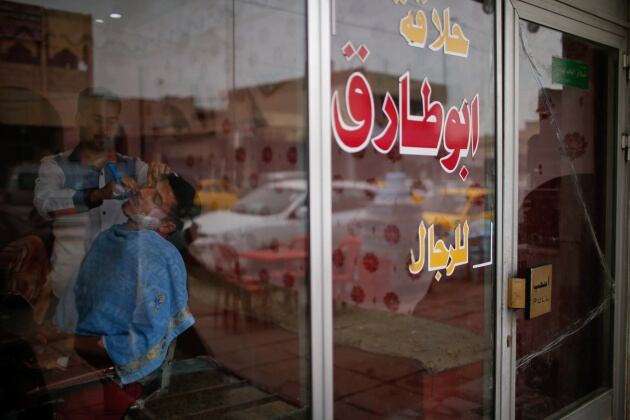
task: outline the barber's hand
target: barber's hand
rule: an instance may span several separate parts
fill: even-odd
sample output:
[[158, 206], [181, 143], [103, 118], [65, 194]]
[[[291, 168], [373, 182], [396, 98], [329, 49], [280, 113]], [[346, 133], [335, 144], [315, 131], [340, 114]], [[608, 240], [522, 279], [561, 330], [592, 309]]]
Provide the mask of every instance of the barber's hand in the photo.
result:
[[89, 200], [92, 205], [100, 205], [103, 200], [112, 198], [114, 190], [116, 184], [114, 180], [113, 180], [101, 188], [92, 190], [89, 195]]
[[150, 162], [148, 168], [148, 172], [147, 185], [153, 186], [159, 179], [163, 175], [168, 174], [172, 172], [171, 168], [167, 165], [163, 163], [157, 162]]
[[139, 188], [138, 187], [136, 180], [133, 178], [125, 176], [121, 176], [121, 183], [125, 190], [130, 191], [135, 191]]

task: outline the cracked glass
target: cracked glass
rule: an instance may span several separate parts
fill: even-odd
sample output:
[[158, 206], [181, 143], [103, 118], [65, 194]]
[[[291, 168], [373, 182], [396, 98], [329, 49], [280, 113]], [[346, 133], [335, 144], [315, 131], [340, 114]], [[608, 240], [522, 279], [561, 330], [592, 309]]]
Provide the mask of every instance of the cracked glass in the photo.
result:
[[613, 149], [616, 119], [616, 51], [612, 49], [578, 37], [522, 20], [520, 24], [521, 44], [519, 53], [518, 224], [518, 275], [525, 278], [531, 269], [546, 264], [552, 264], [551, 311], [529, 321], [520, 310], [517, 323], [517, 339], [516, 418], [535, 419], [564, 414], [611, 386], [611, 353], [613, 312], [612, 275], [615, 227], [614, 168]]

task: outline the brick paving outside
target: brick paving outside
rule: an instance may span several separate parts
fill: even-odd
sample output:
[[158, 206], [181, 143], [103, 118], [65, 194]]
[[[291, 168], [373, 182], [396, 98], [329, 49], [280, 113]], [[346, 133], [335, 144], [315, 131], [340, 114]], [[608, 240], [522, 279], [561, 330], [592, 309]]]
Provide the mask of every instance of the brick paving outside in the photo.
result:
[[[335, 418], [340, 419], [416, 418], [435, 419], [457, 418], [474, 419], [483, 417], [483, 365], [481, 361], [440, 372], [427, 372], [417, 360], [367, 352], [350, 346], [336, 345], [334, 349], [334, 380]], [[298, 334], [253, 317], [222, 310], [211, 310], [206, 304], [191, 298], [191, 308], [197, 319], [196, 329], [201, 338], [212, 350], [216, 359], [238, 375], [244, 377], [269, 392], [277, 393], [291, 402], [302, 405], [309, 396], [306, 352], [300, 360], [300, 346]], [[483, 330], [483, 285], [465, 281], [443, 282], [432, 288], [413, 312], [413, 316], [422, 317], [481, 334]]]

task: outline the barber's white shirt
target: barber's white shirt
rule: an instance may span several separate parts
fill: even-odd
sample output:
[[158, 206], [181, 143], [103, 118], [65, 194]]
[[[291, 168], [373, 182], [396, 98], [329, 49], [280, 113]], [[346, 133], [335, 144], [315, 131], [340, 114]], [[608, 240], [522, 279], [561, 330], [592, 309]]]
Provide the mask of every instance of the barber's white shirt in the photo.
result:
[[[107, 166], [100, 169], [91, 166], [81, 165], [78, 159], [78, 150], [74, 150], [46, 157], [41, 162], [35, 189], [34, 205], [42, 216], [53, 220], [53, 229], [54, 239], [51, 261], [51, 277], [53, 293], [59, 298], [75, 276], [85, 254], [98, 234], [112, 226], [127, 221], [121, 208], [124, 201], [115, 199], [106, 200], [98, 207], [88, 208], [86, 198], [90, 190], [103, 187], [114, 178]], [[148, 165], [140, 160], [119, 154], [110, 156], [110, 160], [116, 167], [119, 175], [134, 178], [139, 185], [144, 185], [147, 179]]]

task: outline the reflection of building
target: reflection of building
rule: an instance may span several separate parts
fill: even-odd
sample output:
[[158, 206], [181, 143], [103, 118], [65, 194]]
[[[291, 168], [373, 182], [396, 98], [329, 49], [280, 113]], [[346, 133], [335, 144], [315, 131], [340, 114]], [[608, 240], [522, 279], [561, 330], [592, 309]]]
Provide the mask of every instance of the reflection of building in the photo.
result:
[[3, 128], [6, 147], [1, 160], [3, 167], [12, 165], [21, 160], [38, 160], [42, 155], [68, 147], [68, 134], [73, 131], [77, 94], [84, 88], [92, 85], [93, 76], [92, 53], [92, 29], [90, 16], [71, 12], [59, 11], [4, 1], [0, 1], [0, 122]]
[[[23, 87], [47, 95], [52, 103], [63, 105], [64, 95], [77, 93], [82, 89], [92, 84], [93, 76], [93, 66], [92, 25], [90, 16], [76, 13], [54, 10], [2, 1], [0, 5], [0, 79], [4, 84], [9, 83], [14, 87]], [[62, 106], [57, 110], [62, 114], [75, 111], [71, 107], [68, 111]]]
[[205, 178], [226, 178], [241, 187], [254, 187], [267, 172], [294, 171], [301, 166], [300, 162], [304, 159], [304, 148], [306, 140], [306, 124], [304, 107], [306, 94], [304, 80], [294, 79], [276, 83], [243, 88], [230, 91], [228, 108], [224, 109], [208, 109], [197, 106], [193, 97], [166, 97], [160, 100], [123, 98], [123, 108], [120, 121], [125, 130], [128, 146], [127, 151], [130, 155], [141, 156], [147, 160], [161, 160], [167, 162], [180, 173], [196, 179]]

